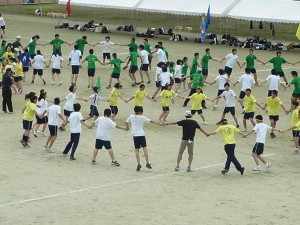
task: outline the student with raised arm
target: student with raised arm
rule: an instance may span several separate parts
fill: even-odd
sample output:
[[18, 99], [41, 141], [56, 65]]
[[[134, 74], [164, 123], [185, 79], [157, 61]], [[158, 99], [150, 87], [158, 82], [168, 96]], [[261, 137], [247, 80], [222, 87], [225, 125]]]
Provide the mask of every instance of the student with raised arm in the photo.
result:
[[279, 85], [280, 85], [285, 88], [284, 89], [285, 91], [286, 87], [283, 83], [282, 84], [280, 78], [277, 74], [275, 70], [276, 69], [272, 69], [271, 71], [271, 75], [268, 76], [260, 85], [261, 87], [264, 83], [269, 82], [268, 95], [268, 97], [270, 97], [272, 93], [273, 90], [279, 91]]
[[99, 64], [103, 65], [100, 61], [96, 55], [94, 55], [94, 50], [92, 49], [89, 50], [89, 55], [85, 57], [85, 58], [82, 62], [82, 66], [87, 60], [88, 64], [87, 70], [88, 80], [88, 88], [93, 87], [94, 87], [95, 78], [94, 80], [94, 78], [96, 70], [96, 62], [101, 63]]
[[225, 66], [224, 71], [228, 76], [229, 78], [232, 73], [233, 68], [235, 63], [237, 63], [241, 69], [241, 65], [239, 61], [238, 60], [238, 56], [236, 55], [237, 51], [237, 49], [232, 49], [232, 53], [228, 54], [227, 56], [222, 59], [221, 60], [222, 63], [224, 60], [227, 60]]

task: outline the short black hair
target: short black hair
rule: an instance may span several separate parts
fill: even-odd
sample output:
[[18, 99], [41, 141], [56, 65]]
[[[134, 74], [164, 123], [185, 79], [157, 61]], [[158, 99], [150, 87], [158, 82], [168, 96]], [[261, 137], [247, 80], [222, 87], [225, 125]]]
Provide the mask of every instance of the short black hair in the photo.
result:
[[93, 54], [94, 52], [94, 50], [93, 49], [89, 49], [89, 54]]
[[205, 52], [207, 53], [211, 50], [209, 48], [206, 48]]
[[87, 38], [88, 37], [84, 35], [83, 37], [82, 35], [82, 39], [86, 40]]
[[137, 113], [143, 113], [143, 107], [141, 106], [135, 106], [134, 108], [134, 112]]
[[54, 97], [54, 103], [55, 105], [59, 105], [60, 103], [60, 98], [56, 97], [55, 99]]
[[143, 51], [144, 49], [144, 45], [139, 45], [139, 49], [140, 47]]
[[74, 105], [73, 103], [73, 107], [75, 112], [79, 112], [81, 108], [81, 105], [79, 103], [75, 103]]
[[104, 110], [104, 116], [110, 117], [111, 115], [111, 109], [107, 108]]
[[251, 93], [251, 89], [248, 88], [244, 91], [247, 92], [245, 91], [250, 91]]
[[167, 72], [167, 66], [163, 66], [162, 68], [162, 72]]
[[114, 86], [115, 88], [119, 89], [120, 87], [120, 83], [116, 83]]
[[112, 54], [113, 58], [117, 58], [117, 54], [115, 53]]
[[245, 68], [245, 73], [250, 74], [251, 70], [250, 72], [250, 68]]
[[230, 85], [227, 81], [224, 85], [224, 87], [227, 86], [231, 87], [230, 86]]
[[224, 70], [223, 69], [219, 69], [219, 74], [221, 75], [225, 74]]
[[199, 53], [194, 53], [194, 57], [199, 56]]
[[59, 37], [59, 34], [55, 34], [55, 37]]
[[298, 76], [298, 75], [297, 71], [292, 71], [291, 74], [293, 76]]
[[74, 91], [75, 84], [74, 86], [73, 84], [69, 87], [69, 91], [72, 92]]
[[263, 121], [263, 119], [262, 115], [258, 115], [254, 118], [261, 121]]
[[272, 75], [277, 75], [277, 73], [275, 69], [272, 69], [271, 72]]
[[145, 87], [145, 84], [140, 84], [139, 88], [140, 87], [141, 88]]
[[277, 96], [278, 95], [278, 91], [276, 90], [272, 90], [272, 92], [271, 93], [276, 95]]
[[76, 45], [74, 45], [74, 49], [77, 50], [79, 49], [79, 47], [76, 43]]

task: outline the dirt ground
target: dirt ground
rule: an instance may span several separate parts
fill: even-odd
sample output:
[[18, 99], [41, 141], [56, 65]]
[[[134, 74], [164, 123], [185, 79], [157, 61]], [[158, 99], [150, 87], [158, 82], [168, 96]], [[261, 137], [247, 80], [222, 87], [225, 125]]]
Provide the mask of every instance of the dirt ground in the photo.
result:
[[[227, 175], [221, 175], [226, 157], [223, 147], [223, 141], [220, 136], [206, 137], [200, 132], [196, 134], [194, 160], [191, 173], [186, 173], [187, 153], [184, 154], [180, 172], [174, 172], [177, 154], [181, 138], [181, 128], [176, 126], [163, 127], [151, 124], [145, 127], [152, 170], [146, 169], [144, 161], [142, 170], [137, 173], [131, 133], [115, 129], [113, 133], [112, 142], [117, 160], [121, 163], [120, 167], [110, 166], [110, 158], [105, 150], [99, 152], [96, 165], [90, 165], [95, 139], [95, 129], [89, 130], [84, 128], [76, 155], [77, 161], [72, 161], [62, 157], [62, 152], [69, 139], [69, 131], [59, 132], [57, 140], [54, 145], [55, 154], [47, 153], [43, 147], [47, 137], [31, 138], [31, 148], [23, 149], [19, 142], [22, 135], [22, 119], [21, 110], [24, 105], [24, 95], [13, 95], [14, 114], [1, 114], [0, 163], [1, 167], [0, 176], [0, 222], [5, 225], [34, 224], [92, 224], [129, 225], [144, 224], [177, 225], [181, 224], [230, 225], [243, 224], [248, 225], [261, 224], [296, 225], [300, 218], [298, 213], [299, 203], [299, 155], [292, 155], [293, 149], [290, 133], [282, 135], [278, 134], [276, 139], [266, 138], [265, 157], [273, 164], [270, 172], [254, 172], [250, 169], [255, 166], [250, 154], [256, 138], [253, 134], [246, 139], [237, 136], [236, 156], [246, 169], [243, 177], [233, 167]], [[63, 40], [72, 42], [86, 34], [89, 42], [93, 44], [103, 40], [105, 35], [93, 33], [65, 30], [54, 30], [57, 20], [45, 18], [14, 16], [6, 16], [7, 38], [10, 42], [18, 35], [22, 35], [22, 44], [26, 44], [31, 36], [38, 34], [42, 37], [39, 43], [46, 43], [53, 38], [55, 33], [59, 33]], [[205, 48], [210, 47], [213, 58], [221, 58], [231, 51], [231, 47], [222, 45], [212, 46], [197, 44], [190, 42], [173, 42], [161, 37], [149, 40], [153, 47], [161, 39], [168, 50], [173, 61], [188, 55], [190, 62], [195, 51], [204, 54]], [[50, 69], [45, 69], [46, 87], [37, 79], [35, 84], [25, 83], [25, 93], [32, 91], [38, 92], [43, 88], [47, 91], [49, 98], [59, 97], [63, 98], [67, 95], [70, 82], [70, 68], [64, 65], [62, 71], [63, 86], [51, 85]], [[208, 109], [203, 110], [209, 124], [201, 127], [211, 132], [218, 128], [215, 124], [220, 118], [225, 103], [221, 100], [217, 111], [212, 111], [213, 103], [207, 102]], [[168, 121], [176, 121], [184, 118], [184, 113], [190, 106], [182, 108], [183, 99], [177, 98], [172, 106]], [[156, 121], [161, 111], [160, 103], [145, 99], [144, 115]], [[133, 110], [134, 101], [127, 103], [120, 101], [119, 106], [120, 112], [116, 119], [117, 124], [124, 125], [126, 120]], [[87, 87], [86, 65], [81, 69], [78, 85], [78, 96], [86, 98], [92, 93]], [[105, 88], [112, 68], [98, 66], [97, 73], [101, 78], [104, 98], [110, 94]], [[137, 88], [132, 88], [126, 71], [123, 71], [121, 77], [124, 87], [121, 92], [125, 98], [129, 98]], [[253, 87], [253, 94], [260, 103], [265, 103], [268, 84], [262, 87]], [[114, 32], [110, 34], [114, 43], [127, 44], [130, 38], [129, 34]], [[265, 66], [257, 63], [256, 67], [260, 81], [265, 79], [272, 67], [269, 63]], [[292, 87], [284, 91], [281, 87], [279, 95], [285, 107], [289, 109]], [[219, 68], [223, 68], [224, 64], [210, 62], [209, 82], [214, 79]], [[290, 126], [290, 116], [281, 111], [278, 127], [283, 128]], [[299, 51], [287, 51], [282, 54], [290, 62], [299, 61]], [[274, 56], [276, 52], [256, 51], [258, 58], [265, 61]], [[212, 99], [216, 96], [217, 85], [204, 87], [205, 94]], [[123, 60], [127, 54], [127, 47], [117, 47], [113, 49]], [[285, 73], [291, 81], [290, 71], [295, 70], [299, 71], [299, 67], [285, 65]], [[39, 46], [46, 58], [50, 58], [51, 46], [43, 47]], [[249, 50], [238, 48], [238, 56], [242, 62]], [[81, 101], [82, 107], [82, 115], [87, 115], [89, 111], [89, 104]], [[72, 47], [63, 45], [63, 55], [66, 61]], [[243, 71], [236, 66], [232, 80], [236, 81]], [[154, 90], [154, 83], [146, 84], [146, 90], [150, 96]], [[241, 106], [236, 106], [238, 118], [242, 126]], [[109, 104], [103, 101], [98, 108], [101, 113]], [[258, 108], [256, 114], [262, 114], [268, 124], [267, 114]], [[96, 55], [101, 55], [100, 47], [95, 47]], [[237, 96], [241, 86], [233, 87]], [[188, 91], [181, 91], [181, 95], [188, 96]], [[194, 117], [202, 125], [201, 117]], [[138, 38], [136, 43], [141, 43], [142, 39]], [[234, 121], [228, 115], [229, 123]], [[151, 72], [154, 79], [154, 68]], [[30, 68], [28, 79], [32, 72]], [[89, 47], [85, 51], [86, 55]]]

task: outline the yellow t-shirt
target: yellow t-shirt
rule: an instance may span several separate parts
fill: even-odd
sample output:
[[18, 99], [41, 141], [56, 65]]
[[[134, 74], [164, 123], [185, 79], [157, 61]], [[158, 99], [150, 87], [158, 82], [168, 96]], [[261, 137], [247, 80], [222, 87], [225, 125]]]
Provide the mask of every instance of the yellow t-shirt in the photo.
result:
[[256, 98], [255, 100], [254, 96], [250, 95], [251, 96], [245, 96], [243, 100], [244, 101], [245, 111], [246, 113], [255, 112], [255, 108]]
[[111, 92], [110, 105], [111, 106], [117, 106], [117, 100], [120, 95], [119, 91], [115, 88], [113, 88]]
[[[298, 109], [294, 109], [292, 113], [291, 124], [292, 126], [296, 126], [298, 122], [300, 122], [299, 118], [298, 117], [299, 109], [297, 108]], [[300, 130], [300, 128], [295, 128], [297, 129], [292, 129], [295, 130]]]
[[147, 93], [144, 91], [137, 90], [134, 95], [135, 99], [135, 106], [143, 106], [144, 98], [146, 95], [147, 97]]
[[279, 115], [279, 111], [280, 107], [282, 104], [281, 100], [277, 97], [276, 97], [273, 99], [272, 97], [268, 97], [267, 99], [268, 113], [270, 115], [276, 116]]
[[215, 132], [220, 133], [222, 135], [223, 135], [225, 145], [226, 144], [234, 144], [236, 143], [234, 137], [236, 132], [240, 132], [239, 131], [235, 126], [231, 125], [223, 125], [221, 126], [215, 130]]
[[294, 126], [297, 126], [297, 128], [293, 130], [300, 129], [300, 121]]
[[26, 105], [23, 115], [23, 119], [29, 121], [33, 121], [35, 117], [35, 111], [37, 107], [35, 103], [31, 103], [29, 100], [26, 104]]
[[166, 107], [170, 105], [171, 101], [171, 97], [176, 96], [176, 93], [172, 90], [164, 90], [160, 93], [161, 99], [162, 97], [161, 105], [164, 107]]
[[202, 109], [202, 100], [206, 100], [207, 98], [208, 97], [201, 93], [197, 94], [199, 93], [195, 93], [192, 95], [188, 97], [192, 100], [192, 108], [190, 109], [194, 110], [198, 110]]
[[14, 67], [14, 72], [15, 72], [14, 76], [16, 77], [20, 77], [23, 76], [23, 66], [21, 62], [17, 63], [16, 63]]

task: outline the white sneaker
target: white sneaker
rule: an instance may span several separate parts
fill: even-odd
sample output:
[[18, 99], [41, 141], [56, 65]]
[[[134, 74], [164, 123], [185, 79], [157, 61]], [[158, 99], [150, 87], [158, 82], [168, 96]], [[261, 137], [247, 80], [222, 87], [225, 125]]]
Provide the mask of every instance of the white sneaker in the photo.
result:
[[48, 152], [51, 153], [55, 153], [55, 151], [50, 148], [48, 148]]
[[247, 132], [247, 129], [243, 129], [245, 130], [242, 130], [242, 132]]
[[177, 172], [181, 169], [180, 168], [179, 166], [176, 166], [174, 170]]
[[47, 135], [43, 132], [41, 132], [41, 136], [45, 137]]
[[57, 84], [56, 83], [56, 82], [52, 82], [51, 85]]
[[270, 170], [271, 166], [272, 166], [271, 163], [266, 163], [265, 166], [266, 166], [266, 170]]
[[206, 121], [204, 121], [204, 124], [207, 125], [209, 123]]
[[217, 108], [216, 104], [213, 108], [213, 110], [216, 110]]
[[261, 171], [261, 168], [259, 164], [257, 167], [251, 169], [254, 171]]
[[44, 145], [44, 147], [48, 152], [49, 148], [48, 150], [48, 145]]

